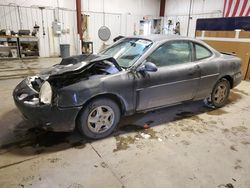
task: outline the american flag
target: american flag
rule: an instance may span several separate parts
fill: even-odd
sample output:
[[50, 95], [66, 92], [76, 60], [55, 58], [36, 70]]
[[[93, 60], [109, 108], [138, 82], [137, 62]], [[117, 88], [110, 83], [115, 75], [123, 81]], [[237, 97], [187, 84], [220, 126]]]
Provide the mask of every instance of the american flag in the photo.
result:
[[246, 16], [250, 16], [250, 0], [224, 0], [223, 16], [226, 17], [231, 17]]

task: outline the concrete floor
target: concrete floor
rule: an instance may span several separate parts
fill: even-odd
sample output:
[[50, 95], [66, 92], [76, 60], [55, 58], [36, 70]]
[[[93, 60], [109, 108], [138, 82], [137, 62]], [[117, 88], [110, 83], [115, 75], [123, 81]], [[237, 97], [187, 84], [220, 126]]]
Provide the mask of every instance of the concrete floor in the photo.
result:
[[[188, 187], [250, 188], [250, 182], [250, 112], [250, 82], [243, 81], [237, 88], [232, 90], [228, 104], [221, 109], [213, 110], [205, 108], [202, 102], [195, 102], [168, 108], [143, 114], [139, 114], [122, 119], [119, 129], [111, 137], [97, 141], [90, 141], [82, 138], [77, 132], [71, 133], [48, 133], [32, 129], [30, 124], [22, 120], [21, 116], [14, 105], [11, 94], [14, 88], [23, 76], [35, 73], [44, 68], [60, 61], [60, 59], [41, 59], [37, 60], [0, 62], [0, 92], [1, 96], [0, 107], [0, 188], [7, 188], [11, 187], [60, 188], [107, 187], [160, 187], [183, 188]], [[150, 125], [149, 130], [141, 127], [146, 123]]]

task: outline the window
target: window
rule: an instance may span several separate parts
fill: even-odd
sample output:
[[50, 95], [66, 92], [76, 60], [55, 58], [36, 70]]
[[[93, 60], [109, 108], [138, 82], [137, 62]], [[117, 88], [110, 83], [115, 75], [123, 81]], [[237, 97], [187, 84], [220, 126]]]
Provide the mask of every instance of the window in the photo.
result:
[[164, 44], [155, 50], [147, 59], [147, 61], [154, 63], [158, 67], [173, 65], [180, 64], [188, 62], [191, 62], [191, 57], [192, 59], [191, 52], [190, 43], [185, 41], [177, 41], [173, 42], [168, 42], [165, 44]]
[[203, 46], [198, 44], [194, 44], [195, 48], [195, 53], [197, 61], [198, 60], [210, 57], [212, 55], [211, 51], [207, 49], [207, 48]]
[[148, 40], [143, 39], [131, 38], [126, 38], [121, 40], [119, 41], [121, 42], [116, 43], [102, 52], [101, 53], [101, 54], [108, 55], [114, 57], [119, 65], [124, 68], [127, 68], [133, 65], [147, 50], [152, 44], [152, 42]]

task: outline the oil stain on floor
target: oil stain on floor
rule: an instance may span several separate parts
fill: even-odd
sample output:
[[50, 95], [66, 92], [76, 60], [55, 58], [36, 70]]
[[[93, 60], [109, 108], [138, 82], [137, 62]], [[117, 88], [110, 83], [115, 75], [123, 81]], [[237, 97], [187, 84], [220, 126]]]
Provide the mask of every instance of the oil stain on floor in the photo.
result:
[[233, 91], [239, 93], [243, 94], [244, 95], [249, 96], [249, 93], [246, 92], [242, 90], [235, 88], [234, 87]]
[[181, 112], [176, 114], [176, 118], [175, 116], [174, 121], [185, 119], [189, 119], [193, 120], [197, 122], [198, 121], [202, 121], [204, 120], [200, 118], [196, 113], [187, 111], [183, 111]]
[[24, 149], [25, 151], [25, 155], [31, 155], [44, 153], [48, 153], [56, 151], [64, 150], [65, 149], [72, 148], [81, 149], [85, 147], [86, 143], [88, 143], [88, 140], [81, 138], [83, 137], [74, 136], [70, 133], [49, 132], [37, 129], [30, 129], [25, 133], [24, 134], [26, 138], [26, 139], [16, 142], [8, 144], [1, 146], [0, 150], [1, 152], [6, 151], [12, 152], [17, 154], [24, 155]]
[[[141, 139], [158, 139], [157, 132], [153, 129], [152, 128], [144, 129], [140, 127], [132, 125], [129, 125], [125, 127], [125, 130], [133, 131], [132, 130], [136, 132], [136, 134], [132, 136], [131, 135], [127, 136], [119, 136], [121, 135], [115, 136], [116, 144], [116, 148], [112, 150], [114, 151], [112, 152], [116, 152], [121, 150], [125, 150], [129, 148], [131, 146], [129, 145], [135, 144], [135, 142], [140, 140]], [[136, 131], [137, 129], [137, 133]]]
[[226, 105], [230, 104], [234, 104], [242, 98], [242, 97], [239, 93], [241, 92], [238, 92], [239, 90], [234, 89], [230, 91], [230, 94], [228, 100], [228, 104]]
[[218, 116], [221, 115], [229, 113], [228, 112], [224, 110], [219, 108], [220, 109], [212, 110], [207, 112], [208, 115]]

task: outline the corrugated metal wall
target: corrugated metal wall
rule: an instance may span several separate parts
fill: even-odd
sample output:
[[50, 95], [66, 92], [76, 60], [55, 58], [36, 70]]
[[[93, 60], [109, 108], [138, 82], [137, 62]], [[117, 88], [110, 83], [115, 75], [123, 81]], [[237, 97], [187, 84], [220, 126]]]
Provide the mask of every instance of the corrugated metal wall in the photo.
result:
[[[76, 15], [76, 11], [71, 9], [64, 8], [60, 8], [60, 9], [47, 6], [43, 11], [44, 25], [45, 35], [43, 35], [42, 18], [42, 11], [36, 6], [18, 6], [15, 4], [11, 4], [7, 5], [0, 5], [0, 29], [8, 29], [13, 30], [16, 32], [20, 29], [28, 29], [32, 31], [35, 23], [40, 26], [38, 36], [39, 40], [40, 56], [43, 57], [50, 57], [59, 55], [59, 44], [64, 43], [68, 43], [71, 45], [70, 50], [70, 54], [73, 55], [77, 54], [79, 50], [79, 41], [77, 36]], [[103, 12], [91, 11], [84, 11], [84, 15], [85, 14], [89, 15], [89, 34], [90, 40], [94, 42], [94, 52], [96, 53], [106, 45], [110, 45], [115, 37], [119, 35], [127, 35], [125, 36], [133, 35], [135, 28], [138, 35], [139, 31], [139, 22], [143, 17], [142, 15], [132, 14], [128, 12], [126, 13], [111, 13], [105, 12], [105, 17]], [[110, 40], [104, 43], [99, 39], [98, 34], [98, 29], [105, 24], [111, 31], [111, 36]], [[59, 36], [54, 35], [52, 29], [52, 22], [57, 18], [62, 24], [62, 29], [69, 30], [69, 33], [62, 34]]]

